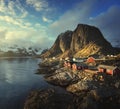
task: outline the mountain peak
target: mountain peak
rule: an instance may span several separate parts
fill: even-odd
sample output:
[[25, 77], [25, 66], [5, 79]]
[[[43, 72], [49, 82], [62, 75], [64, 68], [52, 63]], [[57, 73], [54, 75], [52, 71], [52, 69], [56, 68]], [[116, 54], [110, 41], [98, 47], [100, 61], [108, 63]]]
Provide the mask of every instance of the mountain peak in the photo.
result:
[[78, 24], [77, 28], [75, 30], [72, 35], [71, 50], [75, 52], [76, 52], [81, 49], [84, 47], [82, 46], [84, 46], [90, 43], [90, 42], [94, 42], [95, 43], [99, 46], [104, 46], [108, 49], [109, 48], [111, 49], [112, 47], [110, 43], [106, 40], [98, 28], [96, 27], [84, 24]]
[[78, 57], [76, 56], [87, 56], [95, 54], [108, 54], [113, 52], [113, 48], [111, 44], [106, 40], [101, 32], [97, 27], [88, 25], [86, 24], [78, 24], [76, 29], [73, 31], [66, 31], [65, 33], [61, 33], [60, 36], [59, 34], [55, 42], [51, 48], [44, 54], [42, 54], [42, 57], [47, 57], [58, 56], [63, 57], [69, 55]]

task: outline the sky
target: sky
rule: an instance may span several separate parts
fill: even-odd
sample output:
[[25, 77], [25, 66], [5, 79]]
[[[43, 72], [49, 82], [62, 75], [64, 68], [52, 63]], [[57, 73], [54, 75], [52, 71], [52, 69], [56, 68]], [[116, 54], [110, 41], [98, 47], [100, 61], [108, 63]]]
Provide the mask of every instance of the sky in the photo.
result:
[[17, 45], [21, 47], [28, 47], [30, 46], [35, 47], [39, 47], [43, 49], [48, 48], [50, 48], [56, 39], [59, 34], [65, 32], [65, 31], [70, 30], [74, 31], [78, 24], [86, 24], [98, 27], [101, 31], [106, 39], [114, 46], [120, 47], [120, 0], [0, 0], [0, 48], [8, 47]]

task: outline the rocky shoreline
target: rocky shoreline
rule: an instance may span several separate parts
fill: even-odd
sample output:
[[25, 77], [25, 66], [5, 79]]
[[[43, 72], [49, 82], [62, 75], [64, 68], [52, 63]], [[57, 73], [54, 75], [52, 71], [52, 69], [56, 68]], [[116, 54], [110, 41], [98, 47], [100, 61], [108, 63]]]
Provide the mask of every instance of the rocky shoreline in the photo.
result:
[[114, 109], [119, 109], [120, 107], [120, 78], [117, 74], [117, 76], [106, 75], [108, 74], [102, 73], [96, 73], [98, 72], [92, 73], [88, 72], [84, 70], [78, 71], [74, 71], [68, 68], [62, 67], [63, 62], [55, 61], [50, 61], [52, 62], [47, 61], [43, 61], [43, 62], [39, 64], [40, 68], [38, 71], [39, 74], [45, 74], [45, 80], [49, 83], [57, 86], [61, 86], [62, 88], [66, 89], [67, 93], [58, 93], [53, 87], [52, 89], [50, 88], [43, 90], [34, 91], [30, 93], [25, 103], [24, 109], [57, 109], [55, 108], [62, 109]]

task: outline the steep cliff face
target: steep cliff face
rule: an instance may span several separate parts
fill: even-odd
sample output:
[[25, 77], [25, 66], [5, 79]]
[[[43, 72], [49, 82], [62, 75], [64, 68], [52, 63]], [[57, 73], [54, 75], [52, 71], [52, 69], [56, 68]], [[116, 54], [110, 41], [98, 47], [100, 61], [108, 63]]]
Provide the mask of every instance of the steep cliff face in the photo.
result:
[[74, 55], [74, 57], [86, 57], [90, 55], [99, 54], [100, 48], [101, 50], [100, 46], [99, 46], [92, 42], [90, 42], [90, 43], [84, 46], [81, 50], [77, 51]]
[[74, 32], [70, 31], [66, 31], [65, 33], [61, 33], [57, 38], [55, 42], [51, 48], [45, 53], [40, 56], [43, 57], [49, 57], [61, 55], [61, 54], [70, 49], [70, 46], [72, 38], [72, 33]]
[[110, 43], [106, 40], [102, 34], [99, 29], [93, 26], [83, 24], [79, 24], [76, 29], [72, 32], [73, 31], [68, 31], [59, 35], [52, 47], [45, 53], [41, 56], [43, 57], [47, 57], [58, 56], [62, 57], [71, 56], [69, 55], [78, 57], [81, 56], [87, 56], [95, 54], [107, 54], [113, 52], [113, 48]]
[[64, 33], [59, 36], [59, 46], [63, 54], [66, 50], [69, 50], [72, 38], [72, 33], [74, 32], [70, 31], [68, 31]]
[[112, 47], [110, 43], [105, 39], [99, 29], [93, 26], [86, 25], [82, 24], [79, 24], [75, 30], [72, 35], [72, 40], [70, 49], [74, 52], [76, 53], [77, 52], [87, 45], [88, 44], [92, 43], [91, 42], [95, 44], [100, 47], [103, 52], [104, 52], [104, 51], [109, 49], [109, 51]]

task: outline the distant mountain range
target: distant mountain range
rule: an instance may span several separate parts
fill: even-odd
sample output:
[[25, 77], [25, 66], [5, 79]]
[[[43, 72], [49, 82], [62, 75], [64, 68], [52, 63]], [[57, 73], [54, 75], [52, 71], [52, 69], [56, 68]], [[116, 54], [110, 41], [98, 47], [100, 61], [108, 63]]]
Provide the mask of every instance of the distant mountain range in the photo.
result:
[[39, 54], [41, 49], [35, 48], [30, 47], [28, 48], [23, 47], [21, 48], [17, 46], [18, 47], [10, 47], [6, 49], [2, 50], [0, 50], [0, 57], [15, 57], [28, 56], [35, 56]]
[[65, 33], [61, 33], [57, 38], [55, 42], [51, 48], [44, 53], [40, 55], [40, 56], [44, 58], [47, 57], [68, 57], [66, 56], [73, 57], [71, 56], [78, 57], [84, 57], [97, 54], [97, 55], [101, 55], [114, 54], [120, 53], [120, 49], [112, 47], [112, 46], [104, 37], [100, 30], [96, 27], [84, 24], [78, 24], [77, 28], [73, 31], [66, 31]]

